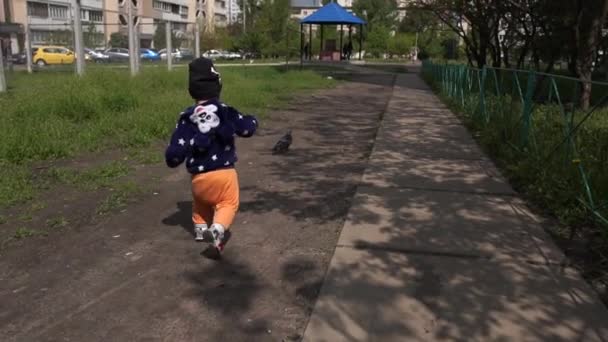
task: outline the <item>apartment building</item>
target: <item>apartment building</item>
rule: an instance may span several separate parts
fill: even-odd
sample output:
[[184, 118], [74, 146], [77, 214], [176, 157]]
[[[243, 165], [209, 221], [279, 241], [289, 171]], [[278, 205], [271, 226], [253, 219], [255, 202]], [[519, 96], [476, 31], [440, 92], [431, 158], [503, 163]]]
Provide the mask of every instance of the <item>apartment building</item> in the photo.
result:
[[11, 14], [11, 9], [10, 5], [9, 0], [0, 0], [0, 47], [5, 54], [11, 53], [15, 51], [19, 51], [18, 40], [19, 42], [19, 36], [23, 34], [23, 29], [21, 24], [15, 22]]
[[228, 13], [227, 11], [228, 23], [229, 25], [232, 24], [238, 23], [239, 19], [240, 14], [241, 16], [241, 11], [238, 0], [227, 0], [228, 2]]
[[214, 3], [215, 11], [214, 16], [214, 20], [215, 26], [222, 27], [224, 27], [228, 25], [228, 1], [231, 1], [229, 0], [215, 0]]
[[[214, 31], [215, 23], [215, 0], [189, 0], [192, 4], [189, 8], [189, 17], [193, 23], [194, 22], [199, 19], [202, 26], [202, 31], [212, 32]], [[200, 17], [197, 17], [197, 12], [200, 11]]]
[[[0, 0], [0, 38], [5, 46], [10, 45], [14, 53], [23, 49], [24, 33], [23, 28], [25, 23], [29, 23], [32, 44], [36, 45], [49, 43], [71, 45], [73, 40], [72, 26], [73, 18], [72, 0]], [[138, 17], [137, 29], [141, 47], [153, 47], [153, 39], [157, 24], [163, 22], [171, 22], [175, 35], [185, 38], [192, 38], [194, 31], [194, 24], [197, 19], [197, 10], [202, 9], [200, 19], [204, 29], [210, 31], [216, 26], [224, 26], [237, 18], [239, 12], [237, 0], [137, 0], [137, 8], [134, 15]], [[86, 46], [99, 47], [107, 45], [112, 33], [120, 32], [126, 34], [127, 3], [132, 0], [81, 0], [81, 15]]]
[[[9, 35], [12, 53], [23, 50], [24, 33], [23, 29], [25, 24], [29, 24], [32, 44], [54, 43], [58, 44], [71, 45], [73, 34], [70, 29], [73, 16], [71, 0], [2, 0], [2, 9], [0, 33], [5, 41]], [[103, 22], [104, 18], [103, 5], [105, 0], [81, 0], [81, 15], [85, 39], [93, 45], [102, 44], [104, 40], [104, 27]]]

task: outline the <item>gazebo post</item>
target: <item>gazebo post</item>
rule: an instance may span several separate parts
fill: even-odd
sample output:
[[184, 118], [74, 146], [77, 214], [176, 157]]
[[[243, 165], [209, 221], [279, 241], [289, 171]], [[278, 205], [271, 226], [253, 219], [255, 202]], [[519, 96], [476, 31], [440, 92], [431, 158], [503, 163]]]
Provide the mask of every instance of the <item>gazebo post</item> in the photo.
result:
[[322, 59], [321, 57], [323, 52], [323, 48], [324, 30], [324, 26], [322, 23], [320, 29], [321, 30], [320, 35], [320, 47], [319, 60], [323, 60]]
[[340, 60], [343, 60], [344, 55], [343, 40], [343, 24], [341, 24], [340, 27], [340, 44], [339, 48], [340, 54]]
[[303, 64], [304, 48], [304, 39], [305, 39], [304, 35], [304, 31], [303, 24], [300, 24], [300, 66], [301, 68]]
[[309, 24], [309, 36], [308, 53], [308, 60], [310, 61], [312, 58], [312, 43], [313, 39], [312, 34], [312, 24]]
[[349, 43], [348, 60], [350, 61], [352, 53], [352, 24], [349, 24], [349, 30], [348, 35]]
[[[319, 46], [319, 60], [323, 59], [324, 50], [326, 46], [325, 42], [324, 25], [329, 25], [336, 28], [339, 24], [340, 35], [339, 44], [341, 60], [346, 57], [350, 60], [352, 53], [353, 46], [352, 42], [353, 28], [361, 31], [359, 49], [360, 59], [362, 59], [363, 32], [363, 26], [366, 22], [348, 11], [333, 0], [306, 17], [300, 20], [301, 50], [301, 62], [307, 59], [313, 61], [313, 30], [312, 25], [319, 27], [314, 35], [320, 39]], [[347, 53], [344, 53], [345, 38], [344, 35], [345, 25], [348, 25], [348, 38]], [[308, 40], [306, 40], [306, 27], [303, 25], [309, 25], [308, 30]], [[336, 51], [331, 50], [332, 56], [332, 61]]]
[[358, 26], [360, 27], [359, 42], [359, 59], [361, 62], [362, 58], [362, 51], [363, 33], [363, 25], [361, 24]]

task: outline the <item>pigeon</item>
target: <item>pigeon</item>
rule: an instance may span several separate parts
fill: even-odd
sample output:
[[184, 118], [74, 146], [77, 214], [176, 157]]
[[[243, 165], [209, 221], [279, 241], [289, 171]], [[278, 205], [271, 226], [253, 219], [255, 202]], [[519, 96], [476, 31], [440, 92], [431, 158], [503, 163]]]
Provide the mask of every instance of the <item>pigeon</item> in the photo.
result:
[[291, 131], [290, 129], [285, 135], [280, 138], [273, 148], [273, 154], [275, 154], [287, 152], [292, 142], [292, 138]]

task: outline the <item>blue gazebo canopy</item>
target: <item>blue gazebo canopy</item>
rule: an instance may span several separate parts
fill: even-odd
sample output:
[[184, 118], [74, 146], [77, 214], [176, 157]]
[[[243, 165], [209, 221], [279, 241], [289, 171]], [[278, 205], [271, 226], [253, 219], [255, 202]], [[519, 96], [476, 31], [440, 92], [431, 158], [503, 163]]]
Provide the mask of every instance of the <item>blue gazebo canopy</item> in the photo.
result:
[[341, 6], [334, 2], [331, 2], [316, 11], [299, 22], [302, 24], [337, 25], [343, 24], [348, 25], [364, 25], [366, 22], [348, 11]]

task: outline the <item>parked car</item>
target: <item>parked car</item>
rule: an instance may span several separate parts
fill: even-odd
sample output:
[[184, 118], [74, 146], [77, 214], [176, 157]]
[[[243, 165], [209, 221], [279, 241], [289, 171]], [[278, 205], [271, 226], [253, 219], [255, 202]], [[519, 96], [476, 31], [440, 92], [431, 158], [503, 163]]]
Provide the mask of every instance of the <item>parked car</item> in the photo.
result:
[[178, 49], [181, 55], [181, 60], [190, 60], [194, 59], [194, 52], [190, 49], [185, 48], [181, 48], [179, 49]]
[[14, 64], [26, 64], [27, 62], [26, 53], [24, 52], [20, 52], [22, 53], [14, 54], [11, 57], [11, 62]]
[[236, 52], [225, 52], [226, 59], [234, 60], [243, 58], [242, 57], [242, 55]]
[[51, 65], [64, 64], [71, 64], [75, 61], [75, 56], [73, 52], [65, 47], [55, 46], [39, 46], [34, 54], [33, 59], [33, 63], [39, 66]]
[[129, 50], [125, 48], [108, 48], [103, 54], [107, 55], [110, 62], [125, 62], [129, 60]]
[[140, 50], [140, 56], [142, 60], [147, 61], [152, 61], [152, 62], [156, 61], [160, 61], [161, 59], [160, 55], [154, 51], [150, 49], [143, 48], [141, 49]]
[[102, 52], [99, 52], [96, 50], [85, 48], [85, 60], [91, 61], [97, 63], [108, 63], [110, 60], [109, 56]]
[[[172, 60], [176, 61], [180, 61], [182, 59], [182, 55], [180, 50], [176, 48], [174, 48], [171, 54], [172, 56]], [[162, 60], [166, 60], [167, 58], [167, 51], [166, 49], [162, 49], [158, 51], [158, 52]]]
[[224, 53], [218, 50], [209, 50], [204, 53], [203, 52], [203, 57], [208, 58], [213, 60], [220, 59], [224, 59], [225, 57]]
[[243, 59], [257, 59], [261, 58], [261, 56], [258, 52], [254, 52], [250, 51], [240, 50], [240, 52], [239, 52]]

